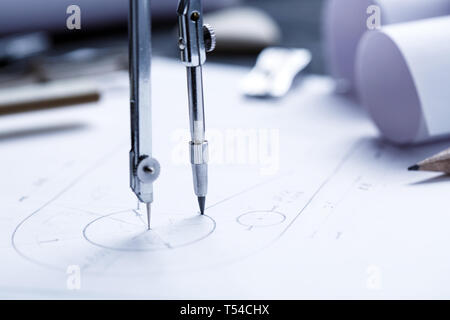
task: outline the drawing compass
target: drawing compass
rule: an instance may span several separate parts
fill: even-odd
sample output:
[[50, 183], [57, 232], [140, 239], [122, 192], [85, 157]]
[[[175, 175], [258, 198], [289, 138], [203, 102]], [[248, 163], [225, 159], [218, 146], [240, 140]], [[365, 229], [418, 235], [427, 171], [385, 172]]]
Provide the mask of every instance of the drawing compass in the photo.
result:
[[206, 61], [206, 53], [214, 50], [216, 43], [215, 34], [212, 28], [208, 25], [203, 25], [203, 13], [201, 0], [180, 0], [178, 5], [179, 35], [178, 46], [180, 51], [181, 59], [187, 70], [187, 81], [189, 101], [189, 110], [191, 141], [190, 144], [190, 159], [192, 167], [194, 190], [197, 196], [201, 214], [204, 214], [206, 197], [208, 186], [208, 143], [205, 138], [205, 119], [204, 106], [203, 85], [202, 66]]
[[152, 114], [151, 91], [151, 17], [150, 0], [130, 0], [129, 22], [130, 88], [131, 124], [130, 178], [131, 188], [141, 202], [147, 204], [148, 226], [150, 230], [151, 203], [153, 202], [153, 183], [158, 177], [160, 173], [160, 166], [157, 160], [152, 157]]
[[[151, 86], [151, 13], [150, 0], [130, 0], [129, 20], [130, 80], [131, 130], [130, 175], [131, 187], [139, 200], [147, 205], [148, 227], [150, 229], [151, 204], [153, 200], [153, 183], [158, 177], [160, 173], [160, 166], [157, 160], [152, 157], [152, 117]], [[181, 54], [181, 58], [187, 69], [189, 103], [190, 127], [191, 135], [190, 150], [195, 194], [197, 195], [201, 214], [204, 214], [208, 180], [208, 143], [205, 138], [205, 125], [202, 68], [206, 60], [206, 53], [215, 50], [215, 33], [209, 26], [203, 24], [203, 13], [201, 0], [180, 0], [178, 8], [179, 26], [179, 47]]]

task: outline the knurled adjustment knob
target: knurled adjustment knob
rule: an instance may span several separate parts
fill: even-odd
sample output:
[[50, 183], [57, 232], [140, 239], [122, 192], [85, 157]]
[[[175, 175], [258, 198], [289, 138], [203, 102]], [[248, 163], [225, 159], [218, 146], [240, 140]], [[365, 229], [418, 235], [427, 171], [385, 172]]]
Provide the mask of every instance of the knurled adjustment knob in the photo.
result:
[[205, 24], [203, 27], [203, 31], [205, 46], [206, 52], [213, 52], [216, 47], [216, 35], [214, 30], [209, 24]]

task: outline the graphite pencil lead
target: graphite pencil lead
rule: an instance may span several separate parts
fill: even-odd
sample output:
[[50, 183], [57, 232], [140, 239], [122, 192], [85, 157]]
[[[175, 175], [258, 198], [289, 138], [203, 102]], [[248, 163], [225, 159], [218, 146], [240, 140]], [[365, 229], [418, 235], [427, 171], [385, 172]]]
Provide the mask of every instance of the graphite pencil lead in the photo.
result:
[[200, 213], [203, 215], [204, 215], [205, 207], [206, 197], [198, 197], [198, 201], [200, 209]]

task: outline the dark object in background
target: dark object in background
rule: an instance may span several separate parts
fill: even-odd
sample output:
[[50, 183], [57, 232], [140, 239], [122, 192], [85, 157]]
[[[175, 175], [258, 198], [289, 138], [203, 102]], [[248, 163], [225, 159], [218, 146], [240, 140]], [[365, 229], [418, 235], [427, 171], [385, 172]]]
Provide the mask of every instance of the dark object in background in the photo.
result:
[[[262, 9], [271, 15], [278, 23], [282, 31], [282, 40], [281, 45], [286, 47], [305, 48], [312, 52], [313, 59], [306, 72], [321, 74], [325, 73], [321, 34], [322, 8], [325, 0], [245, 0], [241, 1], [246, 5], [257, 7]], [[250, 65], [254, 65], [255, 58], [249, 61]]]
[[[313, 58], [311, 63], [304, 72], [311, 73], [321, 74], [325, 73], [321, 34], [322, 7], [325, 0], [242, 0], [240, 4], [250, 7], [254, 7], [263, 10], [273, 18], [278, 24], [282, 34], [281, 40], [279, 45], [283, 47], [300, 48], [304, 48], [311, 51]], [[226, 55], [219, 52], [211, 55], [210, 61], [248, 66], [254, 66], [258, 52], [253, 52], [250, 54], [233, 54], [227, 53]], [[159, 42], [153, 47], [158, 50]], [[218, 46], [220, 46], [220, 37], [218, 37]], [[165, 51], [166, 56], [170, 51]], [[164, 46], [162, 43], [160, 48]]]
[[25, 34], [17, 36], [13, 36], [7, 37], [0, 39], [0, 63], [7, 63], [31, 57], [42, 53], [48, 51], [51, 47], [51, 40], [48, 34], [41, 32], [35, 32], [33, 33]]
[[[76, 5], [80, 7], [81, 11], [81, 26], [82, 30], [92, 31], [92, 29], [110, 26], [116, 24], [125, 24], [128, 16], [128, 1], [122, 0], [15, 0], [0, 0], [0, 34], [6, 34], [22, 32], [38, 31], [49, 31], [58, 33], [71, 31], [66, 28], [66, 21], [69, 16], [67, 13], [67, 8], [72, 5]], [[176, 12], [178, 0], [152, 0], [152, 6], [154, 21], [170, 17], [176, 20]], [[238, 3], [238, 0], [203, 0], [204, 4], [205, 10], [217, 9], [227, 5]]]
[[[313, 60], [305, 72], [318, 73], [324, 73], [323, 56], [320, 27], [323, 0], [227, 0], [219, 2], [218, 0], [205, 0], [206, 8], [212, 9], [227, 5], [238, 4], [257, 8], [264, 11], [278, 22], [282, 35], [279, 45], [284, 47], [305, 48], [312, 52]], [[87, 29], [82, 21], [82, 31], [70, 31], [65, 28], [65, 20], [68, 16], [65, 12], [68, 3], [73, 1], [63, 0], [47, 0], [54, 4], [57, 1], [58, 11], [64, 10], [57, 25], [63, 25], [55, 31], [61, 32], [53, 36], [53, 40], [57, 49], [69, 51], [83, 47], [98, 48], [122, 46], [126, 47], [127, 33], [125, 19], [121, 18], [122, 23], [115, 21], [111, 12], [115, 7], [123, 5], [127, 8], [128, 1], [106, 0], [79, 0], [88, 3], [99, 10], [103, 8], [112, 20], [105, 24], [105, 20], [99, 19], [98, 23], [103, 24], [103, 28]], [[178, 59], [178, 51], [176, 47], [176, 37], [174, 30], [177, 21], [176, 12], [176, 6], [177, 0], [153, 0], [157, 3], [163, 3], [161, 17], [166, 17], [165, 21], [160, 19], [154, 20], [153, 35], [153, 51], [155, 55], [164, 56]], [[6, 8], [14, 5], [14, 10], [9, 13], [14, 16], [14, 12], [23, 10], [27, 14], [34, 16], [23, 25], [23, 29], [39, 22], [35, 20], [43, 9], [39, 7], [31, 0], [1, 0], [0, 5], [0, 32], [6, 32], [19, 31], [12, 25], [7, 26], [7, 20], [11, 21], [10, 14], [6, 20]], [[252, 67], [255, 63], [258, 52], [241, 53], [224, 53], [214, 53], [209, 57], [212, 62], [227, 63]], [[26, 9], [25, 3], [33, 2], [32, 9]], [[104, 2], [109, 3], [105, 8]], [[87, 14], [82, 11], [82, 16]], [[49, 21], [44, 23], [49, 26]]]

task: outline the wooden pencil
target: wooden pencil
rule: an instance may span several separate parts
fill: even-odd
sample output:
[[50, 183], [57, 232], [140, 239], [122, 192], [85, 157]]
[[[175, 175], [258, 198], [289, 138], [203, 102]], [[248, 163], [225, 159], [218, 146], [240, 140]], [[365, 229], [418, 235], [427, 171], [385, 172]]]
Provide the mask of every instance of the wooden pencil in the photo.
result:
[[0, 116], [39, 110], [55, 108], [95, 102], [99, 101], [100, 97], [100, 91], [98, 87], [94, 82], [83, 79], [75, 80], [64, 80], [33, 84], [13, 88], [0, 89]]
[[442, 172], [450, 175], [450, 148], [440, 153], [422, 161], [408, 168], [408, 170], [413, 171], [425, 171]]

